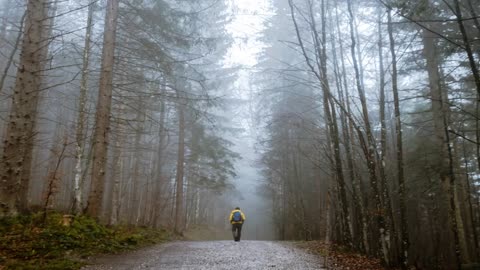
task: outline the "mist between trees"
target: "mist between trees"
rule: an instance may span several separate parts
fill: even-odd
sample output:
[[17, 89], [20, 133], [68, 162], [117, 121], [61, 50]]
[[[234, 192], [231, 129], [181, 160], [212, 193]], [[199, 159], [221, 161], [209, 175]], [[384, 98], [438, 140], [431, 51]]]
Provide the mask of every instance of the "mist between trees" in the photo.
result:
[[[264, 214], [273, 220], [275, 236], [281, 240], [321, 240], [340, 244], [354, 251], [380, 258], [386, 266], [415, 267], [419, 269], [457, 269], [480, 261], [478, 227], [480, 216], [479, 178], [480, 156], [479, 104], [480, 100], [480, 2], [473, 0], [269, 0], [267, 14], [251, 14], [261, 17], [265, 27], [248, 38], [258, 39], [264, 46], [255, 66], [249, 67], [248, 78], [240, 76], [239, 67], [227, 65], [230, 47], [237, 42], [226, 27], [236, 17], [235, 0], [180, 1], [170, 0], [2, 0], [0, 4], [0, 95], [2, 140], [0, 205], [2, 217], [37, 211], [56, 211], [89, 215], [107, 224], [127, 224], [171, 228], [181, 234], [197, 224], [226, 229], [226, 217], [239, 193], [235, 182], [240, 156], [229, 139], [243, 132], [257, 134], [256, 150], [260, 157], [254, 164], [261, 174], [257, 190], [268, 204]], [[250, 111], [255, 126], [244, 132], [231, 118], [232, 106]], [[249, 100], [240, 100], [234, 95], [241, 80], [249, 80]]]

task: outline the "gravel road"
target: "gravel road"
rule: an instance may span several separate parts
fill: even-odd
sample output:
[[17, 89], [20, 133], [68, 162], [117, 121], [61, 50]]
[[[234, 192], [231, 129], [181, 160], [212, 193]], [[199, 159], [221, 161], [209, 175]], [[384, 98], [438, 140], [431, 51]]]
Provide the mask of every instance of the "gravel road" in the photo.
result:
[[82, 268], [84, 270], [105, 270], [110, 269], [120, 270], [143, 269], [202, 269], [206, 270], [235, 269], [303, 269], [322, 269], [321, 259], [315, 255], [309, 254], [289, 243], [268, 241], [243, 241], [239, 242], [229, 241], [193, 241], [189, 242], [184, 241], [164, 244], [133, 252], [119, 255], [112, 255], [96, 258], [91, 261], [92, 265]]

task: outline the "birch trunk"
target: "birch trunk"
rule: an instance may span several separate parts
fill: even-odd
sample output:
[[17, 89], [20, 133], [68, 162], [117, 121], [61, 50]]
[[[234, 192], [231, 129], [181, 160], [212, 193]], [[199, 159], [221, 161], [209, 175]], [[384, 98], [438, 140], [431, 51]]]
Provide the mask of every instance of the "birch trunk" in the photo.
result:
[[87, 24], [83, 56], [82, 74], [80, 88], [80, 93], [78, 105], [78, 116], [76, 128], [76, 154], [75, 158], [76, 160], [74, 182], [74, 199], [73, 210], [74, 214], [78, 214], [82, 212], [82, 189], [83, 183], [81, 183], [83, 172], [83, 167], [84, 159], [83, 155], [85, 151], [85, 133], [86, 112], [87, 90], [87, 86], [89, 71], [90, 48], [93, 16], [94, 8], [94, 0], [90, 0], [88, 11]]

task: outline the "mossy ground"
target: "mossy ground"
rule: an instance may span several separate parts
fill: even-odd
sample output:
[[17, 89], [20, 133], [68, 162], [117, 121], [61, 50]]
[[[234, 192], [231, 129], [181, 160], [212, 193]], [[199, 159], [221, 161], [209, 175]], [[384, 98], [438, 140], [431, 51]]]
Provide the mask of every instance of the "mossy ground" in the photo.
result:
[[84, 264], [85, 258], [92, 255], [106, 253], [113, 253], [170, 240], [172, 236], [167, 230], [156, 230], [145, 228], [136, 228], [123, 226], [107, 227], [97, 223], [94, 219], [84, 216], [75, 216], [69, 227], [62, 225], [62, 214], [49, 214], [45, 221], [40, 214], [0, 219], [0, 270], [7, 269], [78, 269]]

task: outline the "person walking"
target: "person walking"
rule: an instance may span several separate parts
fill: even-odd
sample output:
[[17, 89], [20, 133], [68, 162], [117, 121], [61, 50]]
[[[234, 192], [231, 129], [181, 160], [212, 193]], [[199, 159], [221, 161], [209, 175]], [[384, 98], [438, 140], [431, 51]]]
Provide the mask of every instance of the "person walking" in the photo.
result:
[[245, 220], [245, 216], [243, 212], [241, 211], [239, 207], [236, 207], [230, 214], [229, 220], [232, 225], [232, 232], [234, 239], [234, 241], [239, 242], [241, 237], [241, 234], [242, 226]]

